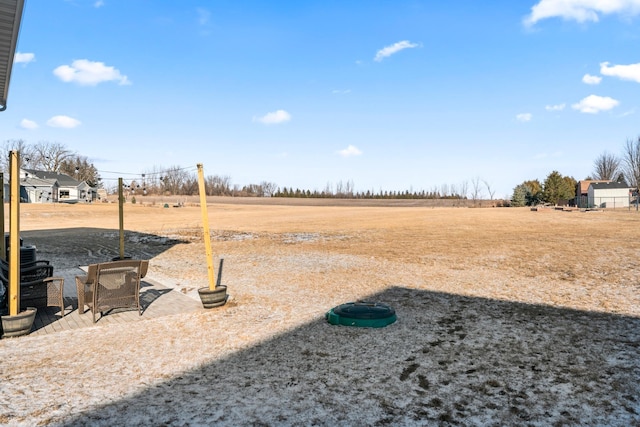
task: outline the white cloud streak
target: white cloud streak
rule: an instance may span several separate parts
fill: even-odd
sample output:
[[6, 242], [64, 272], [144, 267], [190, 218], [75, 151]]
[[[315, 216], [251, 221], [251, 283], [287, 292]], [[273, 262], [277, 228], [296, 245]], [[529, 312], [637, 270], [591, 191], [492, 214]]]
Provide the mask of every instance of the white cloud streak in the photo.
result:
[[597, 85], [601, 82], [602, 78], [598, 76], [594, 76], [589, 74], [585, 74], [582, 79], [582, 82], [586, 84], [593, 85]]
[[414, 43], [405, 40], [393, 44], [384, 48], [379, 50], [374, 57], [374, 61], [380, 62], [385, 58], [390, 56], [402, 50], [410, 48], [414, 48], [418, 47], [418, 44]]
[[627, 65], [617, 65], [609, 66], [609, 62], [604, 62], [600, 64], [601, 69], [600, 70], [601, 74], [608, 76], [616, 77], [625, 80], [630, 80], [635, 82], [640, 83], [640, 63], [633, 64]]
[[603, 97], [595, 95], [591, 95], [572, 105], [572, 108], [577, 110], [583, 113], [596, 114], [602, 111], [607, 111], [613, 109], [619, 105], [619, 101], [609, 97]]
[[550, 105], [545, 106], [545, 109], [548, 111], [563, 111], [566, 105], [563, 102], [562, 104]]
[[30, 130], [38, 128], [39, 126], [36, 122], [25, 118], [21, 120], [20, 125], [21, 128]]
[[65, 82], [73, 82], [85, 86], [94, 86], [103, 82], [115, 81], [120, 85], [129, 85], [131, 83], [126, 76], [121, 74], [120, 71], [112, 66], [107, 66], [102, 62], [90, 61], [86, 59], [74, 60], [71, 65], [63, 65], [54, 69], [53, 73], [61, 80]]
[[254, 117], [253, 120], [255, 122], [259, 122], [267, 125], [284, 123], [290, 121], [292, 117], [287, 111], [283, 110], [279, 110], [267, 113], [266, 115], [259, 117]]
[[47, 122], [47, 126], [53, 127], [71, 129], [79, 126], [81, 123], [80, 121], [74, 118], [68, 116], [62, 115], [58, 115], [50, 118]]
[[35, 54], [33, 53], [26, 53], [16, 52], [14, 56], [14, 63], [19, 63], [26, 64], [35, 61]]
[[517, 115], [516, 114], [516, 119], [521, 122], [527, 122], [531, 121], [532, 117], [532, 114], [530, 113], [522, 113]]
[[622, 14], [634, 16], [640, 13], [640, 0], [541, 0], [531, 8], [531, 12], [523, 21], [526, 26], [531, 26], [542, 20], [550, 18], [561, 18], [565, 20], [573, 20], [580, 23], [589, 22], [598, 22], [601, 15], [618, 14]]
[[343, 157], [349, 157], [362, 155], [362, 151], [356, 147], [352, 145], [350, 145], [346, 148], [338, 151], [338, 154]]

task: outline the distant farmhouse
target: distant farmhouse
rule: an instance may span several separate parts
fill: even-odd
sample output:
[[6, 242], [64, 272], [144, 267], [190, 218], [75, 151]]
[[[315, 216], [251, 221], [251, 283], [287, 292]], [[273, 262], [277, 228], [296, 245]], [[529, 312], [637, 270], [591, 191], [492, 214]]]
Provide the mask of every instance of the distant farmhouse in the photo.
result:
[[19, 173], [20, 181], [20, 193], [21, 201], [31, 203], [54, 203], [58, 202], [65, 203], [90, 202], [96, 199], [97, 190], [83, 181], [78, 181], [68, 175], [52, 172], [21, 168]]

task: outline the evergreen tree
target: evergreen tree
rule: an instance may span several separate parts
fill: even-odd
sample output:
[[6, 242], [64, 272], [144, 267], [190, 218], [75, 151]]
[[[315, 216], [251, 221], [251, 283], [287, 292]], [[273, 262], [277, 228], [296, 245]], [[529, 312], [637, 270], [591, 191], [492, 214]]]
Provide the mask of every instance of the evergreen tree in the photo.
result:
[[522, 207], [527, 205], [527, 194], [531, 191], [524, 184], [520, 184], [514, 188], [513, 194], [511, 200], [511, 206], [518, 207]]
[[575, 197], [575, 187], [570, 185], [570, 184], [558, 171], [554, 171], [549, 174], [545, 180], [543, 188], [543, 198], [545, 202], [556, 205], [558, 201], [563, 199], [567, 200]]

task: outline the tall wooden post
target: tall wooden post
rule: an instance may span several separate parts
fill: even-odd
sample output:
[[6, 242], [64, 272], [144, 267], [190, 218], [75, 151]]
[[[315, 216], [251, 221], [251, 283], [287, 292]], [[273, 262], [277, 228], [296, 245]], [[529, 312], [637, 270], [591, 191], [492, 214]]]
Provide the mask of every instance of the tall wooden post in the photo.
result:
[[20, 289], [19, 284], [20, 272], [20, 255], [19, 232], [19, 214], [20, 196], [19, 173], [19, 153], [16, 151], [10, 151], [10, 241], [9, 245], [10, 249], [9, 256], [9, 315], [15, 316], [20, 312]]
[[203, 237], [205, 245], [205, 249], [207, 260], [207, 266], [209, 285], [210, 291], [215, 289], [213, 258], [210, 234], [206, 198], [206, 193], [204, 177], [203, 164], [197, 164], [198, 173], [199, 189], [201, 210], [203, 225]]
[[119, 214], [119, 256], [122, 261], [125, 258], [124, 251], [124, 206], [123, 183], [123, 179], [119, 177], [118, 182], [118, 192]]

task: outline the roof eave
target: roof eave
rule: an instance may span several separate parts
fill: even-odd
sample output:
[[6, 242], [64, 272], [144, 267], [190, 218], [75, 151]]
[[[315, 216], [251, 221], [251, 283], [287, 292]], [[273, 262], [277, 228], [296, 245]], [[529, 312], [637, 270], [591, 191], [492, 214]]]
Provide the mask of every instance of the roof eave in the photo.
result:
[[6, 110], [11, 74], [18, 38], [25, 0], [0, 0], [0, 86], [0, 111]]

